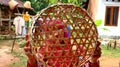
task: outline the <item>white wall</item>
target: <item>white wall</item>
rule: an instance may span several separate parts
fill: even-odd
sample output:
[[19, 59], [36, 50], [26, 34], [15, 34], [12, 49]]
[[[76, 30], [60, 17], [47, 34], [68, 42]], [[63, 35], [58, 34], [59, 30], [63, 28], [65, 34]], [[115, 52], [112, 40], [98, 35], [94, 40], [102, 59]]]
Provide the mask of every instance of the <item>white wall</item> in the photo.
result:
[[[98, 31], [99, 35], [112, 36], [120, 36], [120, 1], [119, 3], [115, 2], [114, 3], [112, 2], [105, 2], [105, 0], [99, 0], [98, 8], [98, 12], [96, 13], [98, 13], [96, 19], [97, 20], [98, 19], [102, 19], [102, 24], [99, 28], [98, 26]], [[118, 21], [118, 26], [104, 26], [105, 14], [106, 6], [119, 6], [119, 10]], [[110, 30], [111, 31], [106, 31], [100, 28], [106, 28]]]

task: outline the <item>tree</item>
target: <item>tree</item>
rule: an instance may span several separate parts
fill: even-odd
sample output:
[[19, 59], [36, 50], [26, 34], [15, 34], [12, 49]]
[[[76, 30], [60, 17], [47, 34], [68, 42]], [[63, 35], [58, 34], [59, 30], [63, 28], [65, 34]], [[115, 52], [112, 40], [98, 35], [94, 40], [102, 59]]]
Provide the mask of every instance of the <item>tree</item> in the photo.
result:
[[[36, 12], [37, 12], [44, 8], [48, 6], [47, 1], [45, 0], [29, 0], [31, 3], [32, 9], [33, 7]], [[27, 0], [21, 0], [24, 2], [29, 1]]]
[[[44, 9], [44, 8], [53, 4], [57, 4], [58, 2], [65, 3], [70, 3], [74, 4], [78, 6], [84, 6], [83, 3], [84, 2], [88, 1], [86, 0], [29, 0], [31, 2], [31, 5], [37, 13], [39, 11], [42, 9]], [[22, 0], [23, 2], [28, 1], [28, 0]]]

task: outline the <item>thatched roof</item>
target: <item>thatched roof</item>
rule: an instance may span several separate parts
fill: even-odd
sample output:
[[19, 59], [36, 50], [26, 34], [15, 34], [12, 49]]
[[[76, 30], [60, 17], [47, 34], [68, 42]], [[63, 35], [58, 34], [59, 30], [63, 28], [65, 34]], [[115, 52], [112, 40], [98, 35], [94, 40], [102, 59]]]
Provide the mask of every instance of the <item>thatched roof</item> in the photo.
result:
[[[0, 0], [0, 4], [3, 5], [4, 5], [8, 6], [9, 4], [7, 3], [11, 0]], [[14, 0], [17, 1], [19, 3], [18, 7], [24, 7], [23, 4], [24, 3], [19, 0]]]
[[[25, 4], [20, 0], [14, 0], [17, 1], [19, 3], [17, 7], [21, 10], [25, 10], [30, 12], [29, 13], [32, 15], [35, 15], [36, 14], [33, 9], [34, 8], [28, 9], [29, 8], [24, 8], [23, 4]], [[11, 0], [0, 0], [0, 5], [9, 6], [8, 2]]]

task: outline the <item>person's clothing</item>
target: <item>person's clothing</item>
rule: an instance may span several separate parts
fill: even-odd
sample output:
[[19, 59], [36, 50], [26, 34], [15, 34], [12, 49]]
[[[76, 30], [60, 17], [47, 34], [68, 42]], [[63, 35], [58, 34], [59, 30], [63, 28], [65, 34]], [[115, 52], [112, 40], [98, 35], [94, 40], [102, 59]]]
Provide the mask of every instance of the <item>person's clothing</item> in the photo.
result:
[[[68, 38], [66, 42], [64, 42], [64, 40], [59, 41], [59, 43], [56, 42], [58, 41], [56, 40], [55, 40], [47, 38], [45, 42], [45, 43], [41, 49], [39, 49], [39, 53], [36, 55], [39, 55], [39, 57], [44, 57], [45, 54], [43, 53], [47, 52], [47, 54], [53, 57], [54, 58], [52, 58], [48, 60], [49, 59], [44, 59], [44, 58], [41, 60], [47, 60], [47, 65], [52, 66], [53, 62], [55, 65], [55, 67], [60, 67], [61, 63], [58, 62], [62, 62], [64, 59], [64, 63], [62, 63], [63, 65], [63, 67], [67, 67], [69, 65], [71, 67], [73, 67], [71, 63], [71, 57], [73, 61], [73, 59], [76, 61], [80, 60], [78, 59], [80, 58], [76, 59], [77, 58], [74, 59], [72, 55], [73, 55], [73, 52], [69, 52], [68, 50], [72, 48], [68, 46], [71, 44], [70, 41], [69, 36], [70, 38], [70, 32], [64, 32], [64, 37], [67, 38]], [[60, 23], [62, 22], [58, 20], [55, 21], [55, 22], [57, 25], [58, 29], [65, 29], [65, 25]], [[84, 67], [91, 67], [93, 66], [89, 66], [91, 65], [88, 63], [83, 66]], [[40, 63], [39, 65], [39, 61], [36, 66], [33, 67], [41, 67], [42, 67]], [[55, 58], [61, 56], [62, 55], [64, 57], [69, 57], [67, 58]], [[60, 45], [65, 45], [64, 46], [64, 47], [63, 49]], [[70, 26], [68, 26], [67, 29], [70, 30]], [[28, 67], [31, 67], [33, 66], [31, 66], [29, 65], [31, 64], [28, 64]], [[51, 26], [53, 22], [50, 22]], [[99, 65], [94, 66], [97, 67], [99, 67]], [[80, 47], [82, 49], [83, 49], [81, 45]], [[51, 55], [51, 50], [53, 52]], [[49, 29], [45, 30], [48, 31], [49, 31]], [[84, 50], [81, 51], [84, 53]], [[66, 54], [65, 51], [68, 51]], [[58, 44], [60, 44], [58, 45], [56, 44]]]
[[[100, 66], [99, 63], [100, 65], [99, 60], [97, 63], [93, 64], [88, 61], [85, 65], [81, 66], [84, 67], [100, 67]], [[27, 67], [44, 67], [42, 65], [38, 63], [34, 66], [31, 66], [27, 61]]]
[[34, 25], [35, 26], [39, 26], [40, 25], [38, 21], [36, 21]]
[[25, 32], [24, 33], [26, 32], [24, 31], [22, 31], [22, 27], [26, 26], [25, 25], [25, 22], [23, 18], [21, 16], [17, 16], [16, 18], [15, 16], [13, 23], [15, 26], [15, 31], [16, 35], [21, 34], [23, 33], [21, 32]]
[[[98, 62], [93, 64], [89, 61], [88, 62], [88, 67], [100, 67], [100, 64], [98, 60]], [[86, 67], [87, 67], [87, 66], [86, 65]]]
[[30, 65], [30, 64], [27, 60], [27, 67], [39, 67], [38, 64], [34, 65], [35, 66]]
[[22, 36], [25, 36], [26, 34], [26, 27], [24, 25], [22, 28]]

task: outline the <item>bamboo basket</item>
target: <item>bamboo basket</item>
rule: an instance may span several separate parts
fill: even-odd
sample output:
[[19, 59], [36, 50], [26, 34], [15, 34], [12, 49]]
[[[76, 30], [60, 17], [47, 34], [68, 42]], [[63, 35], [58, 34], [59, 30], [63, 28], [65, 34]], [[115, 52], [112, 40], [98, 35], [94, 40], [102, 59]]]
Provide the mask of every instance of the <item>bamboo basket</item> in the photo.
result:
[[[90, 58], [94, 52], [97, 42], [98, 38], [98, 34], [95, 23], [94, 22], [87, 12], [83, 9], [75, 5], [71, 4], [57, 4], [50, 6], [46, 8], [39, 12], [39, 13], [37, 16], [37, 18], [41, 18], [44, 20], [37, 26], [33, 26], [32, 29], [32, 34], [31, 38], [32, 38], [30, 42], [32, 48], [32, 52], [36, 57], [37, 61], [38, 61], [43, 64], [44, 67], [77, 67], [77, 66], [79, 67], [85, 64]], [[58, 20], [60, 21], [60, 24], [56, 24], [55, 21]], [[50, 43], [46, 44], [46, 41], [50, 41], [50, 42], [54, 41], [54, 43]], [[64, 37], [65, 32], [69, 34], [68, 35], [67, 37]], [[57, 37], [54, 35], [56, 31], [58, 35]], [[59, 26], [61, 25], [64, 27], [59, 29]], [[50, 35], [53, 37], [49, 38], [49, 36]], [[69, 29], [66, 28], [70, 27], [69, 28]], [[60, 42], [62, 41], [63, 43]], [[36, 20], [37, 22], [37, 19]]]

